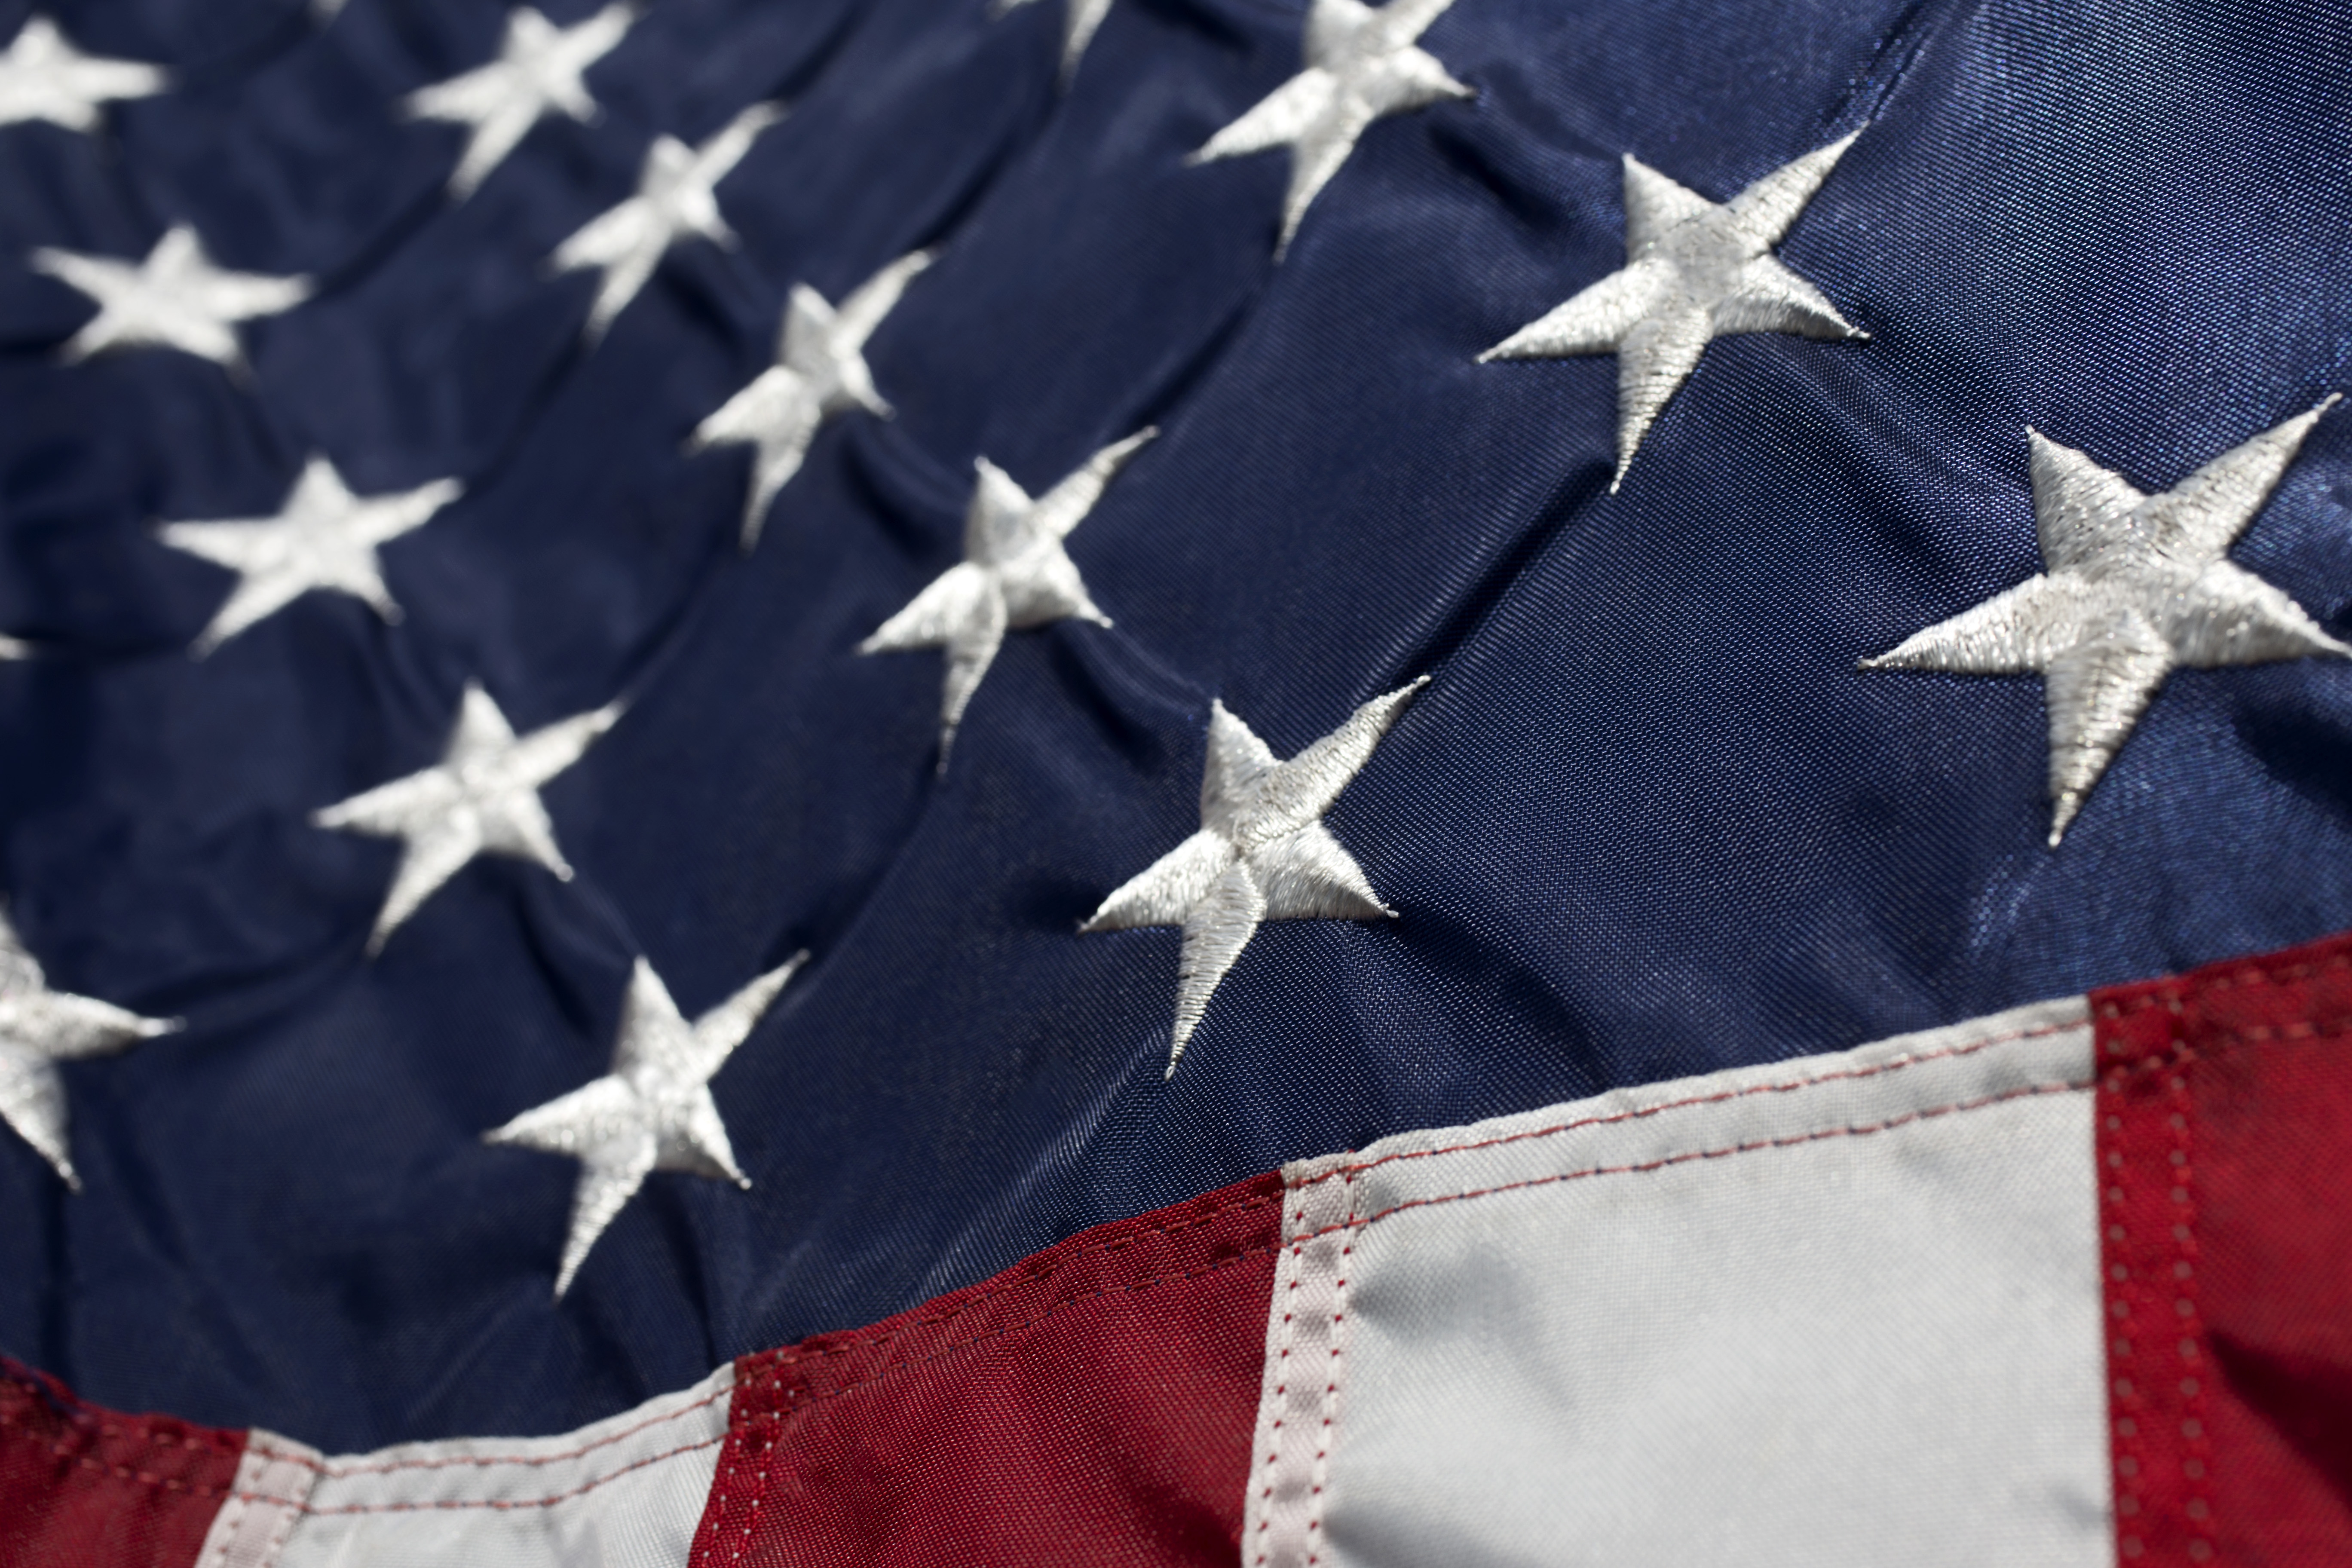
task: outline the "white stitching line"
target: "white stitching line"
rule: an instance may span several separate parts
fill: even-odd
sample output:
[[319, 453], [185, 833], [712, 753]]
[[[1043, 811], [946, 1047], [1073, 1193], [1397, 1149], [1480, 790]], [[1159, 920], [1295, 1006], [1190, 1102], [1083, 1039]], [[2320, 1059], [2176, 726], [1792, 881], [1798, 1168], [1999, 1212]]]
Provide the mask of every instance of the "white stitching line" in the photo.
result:
[[509, 1466], [520, 1468], [533, 1468], [573, 1459], [695, 1413], [733, 1395], [731, 1384], [690, 1405], [562, 1452], [541, 1456], [520, 1455], [457, 1456], [371, 1464], [349, 1463], [285, 1455], [283, 1461], [313, 1470], [323, 1479], [339, 1479], [357, 1476], [455, 1468], [492, 1468]]
[[511, 1500], [434, 1500], [422, 1501], [320, 1507], [256, 1492], [232, 1494], [235, 1498], [250, 1500], [265, 1500], [287, 1506], [306, 1515], [331, 1516], [485, 1509], [501, 1510], [549, 1507], [568, 1501], [630, 1473], [688, 1454], [723, 1444], [729, 1435], [724, 1431], [709, 1438], [638, 1459], [610, 1473], [584, 1482], [570, 1490], [543, 1498]]
[[1903, 1056], [1883, 1062], [1790, 1080], [1759, 1084], [1503, 1135], [1423, 1150], [1406, 1150], [1338, 1167], [1287, 1186], [1294, 1192], [1343, 1176], [1348, 1179], [1391, 1163], [1502, 1147], [1590, 1128], [1647, 1119], [1670, 1110], [1700, 1108], [1767, 1094], [1789, 1093], [1832, 1083], [1864, 1081], [1911, 1067], [1971, 1056], [1997, 1046], [2091, 1028], [2090, 1019], [2086, 1018], [1990, 1035], [1941, 1049]]

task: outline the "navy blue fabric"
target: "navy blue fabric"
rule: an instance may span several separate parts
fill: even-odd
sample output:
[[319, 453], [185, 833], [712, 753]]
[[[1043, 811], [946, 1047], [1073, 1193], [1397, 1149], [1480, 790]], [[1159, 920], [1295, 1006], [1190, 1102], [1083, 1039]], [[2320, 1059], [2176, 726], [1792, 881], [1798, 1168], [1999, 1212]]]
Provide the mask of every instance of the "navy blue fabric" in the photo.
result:
[[[1096, 1223], [1391, 1131], [1527, 1109], [1626, 1083], [1822, 1050], [2352, 926], [2352, 669], [2322, 660], [2176, 675], [2053, 852], [2039, 680], [1857, 673], [1853, 664], [2038, 569], [2025, 461], [2030, 425], [2155, 489], [2352, 381], [2352, 17], [2339, 5], [2092, 0], [1460, 0], [1423, 41], [1477, 97], [1377, 123], [1273, 263], [1286, 153], [1188, 167], [1185, 155], [1298, 67], [1295, 0], [1117, 0], [1066, 97], [1055, 92], [1058, 0], [992, 16], [984, 0], [660, 0], [589, 78], [602, 117], [542, 122], [468, 203], [441, 195], [463, 133], [397, 115], [399, 96], [490, 58], [503, 22], [489, 0], [357, 0], [324, 26], [291, 0], [87, 0], [55, 11], [84, 49], [170, 64], [173, 91], [110, 109], [104, 132], [0, 128], [0, 626], [43, 653], [0, 668], [0, 882], [57, 985], [189, 1020], [185, 1033], [66, 1069], [81, 1194], [0, 1135], [0, 1345], [110, 1405], [275, 1428], [327, 1447], [572, 1426], [698, 1378], [726, 1356], [888, 1314]], [[1868, 122], [1781, 252], [1872, 337], [1852, 345], [1764, 335], [1716, 342], [1612, 497], [1613, 358], [1475, 365], [1473, 355], [1622, 262], [1624, 153], [1714, 198]], [[1190, 833], [1213, 696], [1289, 755], [1375, 693], [1433, 676], [1328, 819], [1401, 918], [1262, 929], [1165, 1083], [1178, 933], [1076, 934], [1098, 900]], [[604, 1071], [631, 960], [646, 953], [691, 1015], [803, 946], [814, 958], [713, 1084], [753, 1189], [657, 1174], [550, 1304], [576, 1165], [479, 1134]], [[1069, 543], [1113, 630], [1071, 624], [1012, 637], [935, 773], [940, 655], [856, 656], [855, 644], [954, 559], [975, 456], [1038, 489], [1147, 421], [1163, 426]], [[469, 678], [527, 729], [625, 695], [623, 722], [544, 793], [576, 881], [512, 859], [477, 860], [369, 961], [362, 948], [398, 846], [309, 826], [310, 810], [437, 760]], [[192, 662], [228, 574], [153, 540], [155, 520], [268, 514], [312, 451], [367, 493], [460, 477], [464, 500], [383, 552], [404, 623], [316, 594]], [[735, 547], [747, 453], [687, 454], [688, 432], [767, 363], [790, 285], [841, 293], [917, 245], [944, 247], [869, 346], [895, 417], [829, 425], [748, 560]], [[186, 221], [224, 266], [320, 278], [315, 301], [246, 328], [249, 378], [166, 351], [57, 363], [89, 302], [26, 265], [39, 245], [133, 257]], [[719, 191], [740, 245], [684, 244], [593, 351], [580, 338], [593, 277], [545, 270], [553, 246], [628, 192], [652, 137], [701, 138], [761, 97], [793, 104]], [[2352, 633], [2352, 415], [2325, 418], [2234, 558]]]

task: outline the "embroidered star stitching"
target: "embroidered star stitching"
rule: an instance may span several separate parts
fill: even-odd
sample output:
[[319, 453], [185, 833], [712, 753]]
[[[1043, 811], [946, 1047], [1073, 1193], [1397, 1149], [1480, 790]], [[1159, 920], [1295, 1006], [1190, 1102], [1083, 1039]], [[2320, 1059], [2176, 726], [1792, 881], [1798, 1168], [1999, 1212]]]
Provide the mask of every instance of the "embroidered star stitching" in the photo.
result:
[[795, 285], [787, 302], [775, 363], [700, 423], [688, 444], [695, 452], [730, 444], [751, 444], [755, 453], [741, 527], [742, 548], [748, 552], [757, 545], [771, 502], [799, 468], [820, 426], [833, 416], [859, 408], [886, 418], [893, 412], [876, 388], [863, 354], [864, 343], [895, 307], [908, 283], [932, 262], [932, 253], [918, 251], [889, 264], [843, 300], [837, 310], [807, 284]]
[[404, 840], [403, 858], [369, 940], [371, 955], [434, 892], [477, 856], [488, 852], [531, 859], [566, 881], [573, 876], [557, 844], [538, 788], [577, 762], [590, 745], [617, 721], [623, 709], [618, 702], [556, 722], [518, 739], [495, 701], [477, 684], [467, 684], [457, 723], [442, 763], [313, 813], [316, 826]]
[[1397, 716], [1428, 681], [1425, 678], [1360, 705], [1342, 725], [1286, 762], [1277, 762], [1263, 741], [1219, 701], [1213, 703], [1200, 796], [1200, 830], [1110, 895], [1080, 929], [1085, 933], [1179, 924], [1184, 934], [1167, 1075], [1171, 1078], [1218, 985], [1263, 921], [1291, 919], [1366, 920], [1391, 917], [1356, 860], [1322, 825], [1321, 816], [1362, 768]]
[[245, 363], [233, 324], [288, 310], [309, 298], [313, 287], [307, 276], [278, 277], [228, 271], [212, 266], [192, 227], [181, 224], [165, 232], [142, 263], [45, 247], [33, 253], [32, 266], [85, 294], [100, 305], [99, 313], [76, 332], [60, 352], [68, 363], [110, 349], [149, 346], [175, 348], [236, 370]]
[[2172, 669], [2252, 664], [2318, 655], [2352, 656], [2285, 594], [2226, 560], [2226, 551], [2261, 510], [2314, 424], [2339, 399], [2331, 394], [2323, 403], [2215, 458], [2169, 490], [2148, 496], [2084, 454], [2029, 430], [2033, 501], [2045, 572], [1922, 632], [1859, 668], [1998, 674], [2042, 673], [2046, 682], [2053, 822], [2048, 842], [2053, 848]]
[[152, 64], [91, 56], [77, 50], [47, 16], [28, 16], [5, 51], [0, 51], [0, 126], [40, 119], [82, 133], [97, 130], [100, 122], [100, 105], [107, 101], [146, 97], [164, 90], [167, 74]]
[[1420, 36], [1450, 8], [1454, 0], [1395, 0], [1375, 10], [1354, 0], [1312, 0], [1303, 38], [1304, 68], [1216, 134], [1192, 157], [1200, 163], [1288, 145], [1294, 156], [1275, 256], [1282, 258], [1312, 202], [1347, 160], [1361, 135], [1377, 120], [1441, 101], [1473, 97], [1475, 90], [1454, 79], [1436, 58], [1415, 46]]
[[72, 1190], [79, 1190], [80, 1181], [68, 1155], [67, 1100], [56, 1063], [118, 1053], [134, 1044], [180, 1029], [181, 1021], [151, 1019], [101, 1000], [54, 991], [5, 917], [0, 915], [0, 1118], [41, 1155]]
[[668, 247], [682, 237], [697, 236], [730, 247], [737, 238], [718, 206], [714, 187], [748, 153], [760, 133], [783, 117], [780, 107], [765, 103], [751, 106], [697, 149], [667, 135], [657, 139], [646, 155], [636, 194], [588, 223], [563, 242], [550, 259], [557, 271], [598, 268], [604, 274], [585, 327], [589, 339], [597, 340], [647, 282]]
[[982, 458], [977, 462], [978, 480], [967, 515], [964, 561], [940, 575], [858, 646], [861, 654], [944, 647], [949, 657], [942, 692], [940, 765], [942, 769], [966, 708], [1008, 633], [1075, 618], [1108, 627], [1111, 621], [1092, 601], [1062, 542], [1091, 510], [1112, 479], [1158, 431], [1150, 427], [1099, 450], [1087, 463], [1034, 501], [1012, 478]]
[[[1108, 13], [1112, 0], [1063, 0], [1066, 7], [1058, 79], [1062, 89], [1067, 91], [1088, 46]], [[992, 12], [1000, 17], [1034, 0], [996, 0]]]
[[1548, 358], [1615, 352], [1619, 359], [1619, 409], [1614, 491], [1663, 407], [1689, 377], [1712, 338], [1734, 333], [1775, 332], [1831, 339], [1863, 339], [1822, 294], [1771, 255], [1860, 131], [1761, 177], [1727, 203], [1714, 204], [1628, 155], [1623, 159], [1627, 264], [1479, 355], [1479, 360]]
[[486, 1142], [571, 1156], [583, 1163], [553, 1295], [562, 1297], [594, 1243], [653, 1171], [677, 1171], [748, 1186], [709, 1088], [709, 1081], [740, 1044], [808, 955], [803, 952], [759, 977], [688, 1026], [653, 967], [642, 956], [635, 963], [609, 1074], [513, 1119], [484, 1135]]
[[455, 479], [435, 481], [410, 490], [363, 499], [352, 495], [330, 460], [319, 456], [309, 461], [279, 513], [268, 519], [167, 522], [160, 532], [164, 543], [237, 572], [240, 579], [191, 648], [199, 657], [312, 589], [344, 593], [363, 600], [387, 623], [398, 621], [402, 612], [382, 579], [376, 548], [420, 526], [463, 491]]
[[460, 201], [473, 194], [542, 117], [557, 112], [583, 122], [595, 117], [598, 106], [583, 82], [583, 72], [618, 45], [635, 20], [629, 6], [614, 3], [573, 26], [560, 29], [534, 7], [519, 7], [509, 14], [499, 57], [479, 68], [411, 93], [403, 102], [409, 116], [467, 125], [467, 143], [447, 183], [450, 193]]

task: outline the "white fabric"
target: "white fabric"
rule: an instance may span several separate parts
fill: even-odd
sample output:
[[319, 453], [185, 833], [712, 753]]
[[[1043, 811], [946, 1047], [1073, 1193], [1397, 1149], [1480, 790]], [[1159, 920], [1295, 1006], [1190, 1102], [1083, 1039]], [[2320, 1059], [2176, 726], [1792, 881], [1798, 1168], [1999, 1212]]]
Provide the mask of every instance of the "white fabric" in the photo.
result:
[[217, 1517], [198, 1560], [200, 1568], [685, 1568], [726, 1434], [734, 1373], [729, 1364], [694, 1387], [565, 1436], [533, 1439], [473, 1439], [403, 1446], [366, 1455], [329, 1458], [263, 1431], [253, 1434], [231, 1498]]
[[227, 1499], [215, 1517], [197, 1556], [196, 1568], [268, 1568], [277, 1562], [306, 1504], [322, 1468], [324, 1457], [316, 1450], [258, 1429], [250, 1433]]
[[2105, 1564], [2112, 1556], [2087, 1015], [2077, 999], [1841, 1054], [1656, 1085], [1457, 1131], [1416, 1133], [1286, 1169], [1286, 1241], [1268, 1323], [1268, 1364], [1244, 1523], [1244, 1564]]

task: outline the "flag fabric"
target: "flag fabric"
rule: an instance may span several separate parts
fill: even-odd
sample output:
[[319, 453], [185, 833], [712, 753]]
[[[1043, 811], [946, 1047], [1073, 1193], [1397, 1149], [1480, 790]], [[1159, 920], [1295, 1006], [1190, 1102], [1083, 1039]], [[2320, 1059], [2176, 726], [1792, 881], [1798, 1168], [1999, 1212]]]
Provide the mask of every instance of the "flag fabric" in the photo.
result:
[[93, 1410], [40, 1374], [13, 1368], [0, 1427], [0, 1497], [19, 1521], [16, 1561], [176, 1564], [1230, 1563], [1251, 1564], [1560, 1562], [1677, 1563], [1725, 1554], [1767, 1563], [2342, 1562], [2352, 1547], [2342, 1481], [2349, 1221], [2307, 1174], [2352, 1147], [2352, 940], [2016, 1010], [1849, 1051], [1646, 1086], [1464, 1128], [1408, 1132], [1080, 1234], [992, 1278], [877, 1324], [744, 1356], [693, 1386], [557, 1438], [429, 1442], [332, 1458], [289, 1438]]
[[0, 0], [0, 1563], [1834, 1561], [2323, 1563], [2352, 1546], [2343, 966], [2352, 912], [2351, 129], [2342, 8], [2074, 0], [1563, 4], [1521, 0]]

